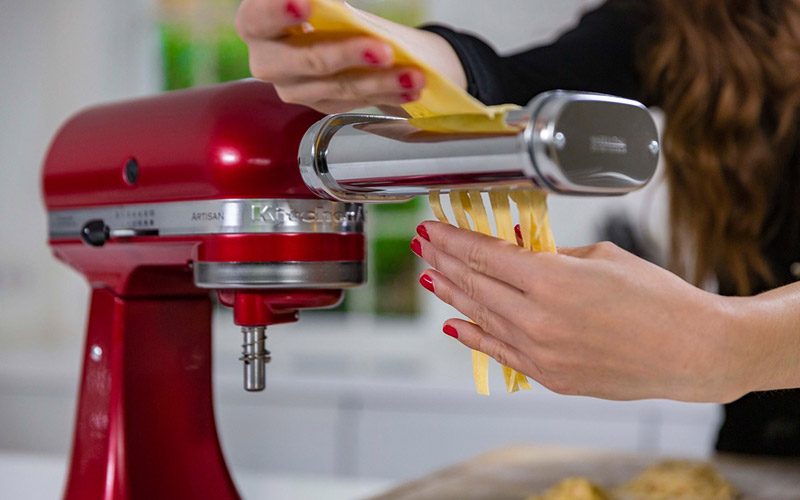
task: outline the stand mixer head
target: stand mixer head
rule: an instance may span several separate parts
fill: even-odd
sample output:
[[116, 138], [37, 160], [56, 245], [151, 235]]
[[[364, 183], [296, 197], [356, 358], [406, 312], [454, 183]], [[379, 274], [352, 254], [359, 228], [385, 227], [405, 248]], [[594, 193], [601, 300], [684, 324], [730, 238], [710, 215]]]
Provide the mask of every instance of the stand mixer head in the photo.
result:
[[93, 288], [105, 288], [122, 297], [161, 296], [217, 292], [220, 302], [233, 308], [235, 323], [243, 328], [244, 387], [251, 392], [265, 387], [265, 364], [270, 358], [264, 344], [266, 326], [295, 321], [299, 309], [335, 306], [342, 298], [342, 289], [364, 282], [363, 208], [359, 205], [317, 199], [305, 186], [296, 167], [297, 143], [307, 128], [322, 116], [304, 107], [282, 104], [271, 87], [256, 80], [96, 107], [79, 113], [62, 127], [51, 146], [44, 168], [44, 194], [49, 213], [50, 242], [56, 256], [86, 276]]

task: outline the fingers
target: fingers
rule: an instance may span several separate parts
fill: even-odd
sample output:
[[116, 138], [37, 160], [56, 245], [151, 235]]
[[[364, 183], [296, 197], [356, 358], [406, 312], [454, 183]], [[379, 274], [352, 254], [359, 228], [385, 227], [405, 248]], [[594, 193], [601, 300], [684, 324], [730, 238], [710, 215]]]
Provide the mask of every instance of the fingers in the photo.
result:
[[473, 270], [462, 261], [437, 249], [434, 245], [425, 242], [423, 238], [416, 238], [412, 243], [412, 249], [418, 249], [421, 257], [440, 273], [447, 277], [461, 292], [472, 300], [487, 307], [494, 312], [511, 321], [518, 315], [520, 308], [526, 299], [522, 292], [506, 283], [477, 272]]
[[424, 73], [417, 68], [395, 67], [395, 56], [391, 46], [378, 38], [367, 36], [349, 36], [343, 33], [306, 31], [298, 29], [309, 17], [312, 6], [310, 0], [242, 0], [237, 17], [237, 29], [249, 48], [251, 73], [258, 79], [273, 83], [281, 99], [288, 103], [305, 105], [327, 113], [349, 111], [356, 108], [379, 105], [397, 107], [418, 100], [425, 85]]
[[469, 348], [485, 353], [501, 364], [512, 368], [536, 379], [541, 373], [530, 358], [512, 346], [494, 337], [478, 325], [470, 322], [458, 319], [451, 319], [446, 322], [443, 329], [444, 333], [456, 339]]
[[284, 34], [287, 28], [301, 24], [308, 18], [310, 11], [309, 0], [244, 0], [240, 5], [236, 19], [236, 28], [241, 37], [246, 40], [262, 38], [267, 39], [275, 38]]
[[276, 41], [272, 40], [257, 40], [250, 43], [250, 69], [254, 77], [278, 84], [284, 84], [314, 77], [324, 77], [334, 75], [343, 71], [356, 68], [390, 68], [394, 63], [394, 53], [390, 46], [374, 38], [366, 37], [338, 37], [305, 35]]
[[461, 261], [475, 272], [487, 275], [523, 291], [530, 291], [533, 284], [538, 280], [546, 280], [546, 275], [558, 271], [557, 267], [564, 264], [557, 255], [531, 252], [512, 244], [487, 235], [459, 229], [447, 224], [436, 222], [426, 222], [421, 225], [429, 236], [429, 241], [436, 249]]
[[517, 301], [507, 307], [513, 311], [510, 317], [493, 310], [486, 305], [474, 300], [440, 272], [430, 269], [425, 272], [420, 279], [420, 283], [444, 302], [452, 306], [494, 337], [516, 348], [523, 349], [531, 345], [531, 340], [513, 323], [512, 318], [520, 313], [525, 305], [524, 301]]
[[311, 79], [285, 86], [276, 86], [279, 95], [284, 102], [312, 105], [326, 101], [331, 101], [340, 103], [349, 102], [360, 103], [364, 105], [389, 104], [394, 105], [404, 104], [418, 99], [425, 82], [421, 71], [411, 68], [399, 68], [367, 71], [357, 70], [346, 71], [329, 77]]

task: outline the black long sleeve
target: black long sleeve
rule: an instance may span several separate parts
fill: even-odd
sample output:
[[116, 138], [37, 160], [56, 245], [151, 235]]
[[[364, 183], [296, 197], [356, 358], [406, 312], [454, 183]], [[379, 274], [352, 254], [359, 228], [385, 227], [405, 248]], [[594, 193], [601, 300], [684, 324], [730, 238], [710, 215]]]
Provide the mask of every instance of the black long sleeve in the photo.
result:
[[503, 57], [480, 38], [439, 25], [429, 25], [422, 28], [444, 37], [452, 46], [458, 55], [466, 73], [469, 93], [488, 105], [510, 103], [524, 105], [541, 92], [556, 89], [598, 92], [647, 101], [636, 62], [639, 38], [650, 26], [651, 15], [644, 3], [611, 1], [584, 15], [576, 26], [563, 34], [553, 43]]

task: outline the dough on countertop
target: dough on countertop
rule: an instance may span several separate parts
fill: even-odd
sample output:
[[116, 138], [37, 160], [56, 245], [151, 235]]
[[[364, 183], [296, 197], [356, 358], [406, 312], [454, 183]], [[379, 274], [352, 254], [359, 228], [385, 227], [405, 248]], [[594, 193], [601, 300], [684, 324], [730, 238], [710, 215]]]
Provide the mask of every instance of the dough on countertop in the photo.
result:
[[650, 467], [628, 482], [611, 491], [606, 491], [586, 478], [567, 478], [539, 496], [533, 496], [528, 500], [732, 500], [739, 497], [735, 489], [710, 463], [672, 460], [660, 463]]
[[737, 497], [735, 489], [712, 465], [705, 463], [673, 460], [660, 463], [649, 468], [641, 474], [618, 489], [616, 497], [619, 500], [670, 500], [674, 499], [699, 500], [731, 500]]
[[562, 481], [541, 495], [532, 497], [528, 500], [612, 500], [612, 497], [608, 495], [605, 491], [585, 478], [567, 478]]

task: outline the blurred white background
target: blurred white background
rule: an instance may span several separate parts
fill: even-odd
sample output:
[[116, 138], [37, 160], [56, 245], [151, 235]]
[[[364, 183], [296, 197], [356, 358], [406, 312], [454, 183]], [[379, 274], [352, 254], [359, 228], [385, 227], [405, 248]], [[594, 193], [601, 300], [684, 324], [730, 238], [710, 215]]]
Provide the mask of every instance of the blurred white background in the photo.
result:
[[[228, 314], [219, 314], [215, 321], [215, 378], [218, 416], [225, 454], [246, 495], [261, 496], [254, 477], [293, 477], [358, 485], [361, 493], [417, 476], [491, 448], [524, 442], [696, 456], [709, 454], [718, 415], [716, 407], [662, 402], [612, 403], [589, 399], [559, 397], [541, 390], [507, 396], [497, 384], [492, 398], [481, 398], [473, 394], [468, 352], [439, 333], [441, 323], [451, 312], [428, 298], [420, 319], [393, 320], [351, 315], [332, 324], [327, 316], [312, 315], [298, 324], [273, 328], [270, 341], [273, 358], [268, 391], [253, 396], [242, 392], [238, 356], [239, 335]], [[49, 482], [27, 492], [44, 499], [58, 494], [70, 443], [89, 288], [78, 275], [55, 261], [48, 252], [39, 181], [40, 166], [51, 136], [70, 114], [91, 103], [158, 92], [161, 85], [158, 33], [154, 24], [155, 8], [146, 0], [0, 0], [0, 149], [5, 157], [0, 172], [0, 381], [0, 496], [4, 497], [5, 473], [17, 479], [46, 462]], [[575, 21], [580, 11], [598, 2], [570, 0], [428, 0], [428, 18], [478, 32], [504, 50], [547, 40]], [[552, 199], [552, 219], [560, 245], [582, 245], [595, 240], [600, 222], [611, 213], [626, 213], [659, 242], [664, 243], [663, 192], [656, 185], [644, 192], [614, 200]]]

